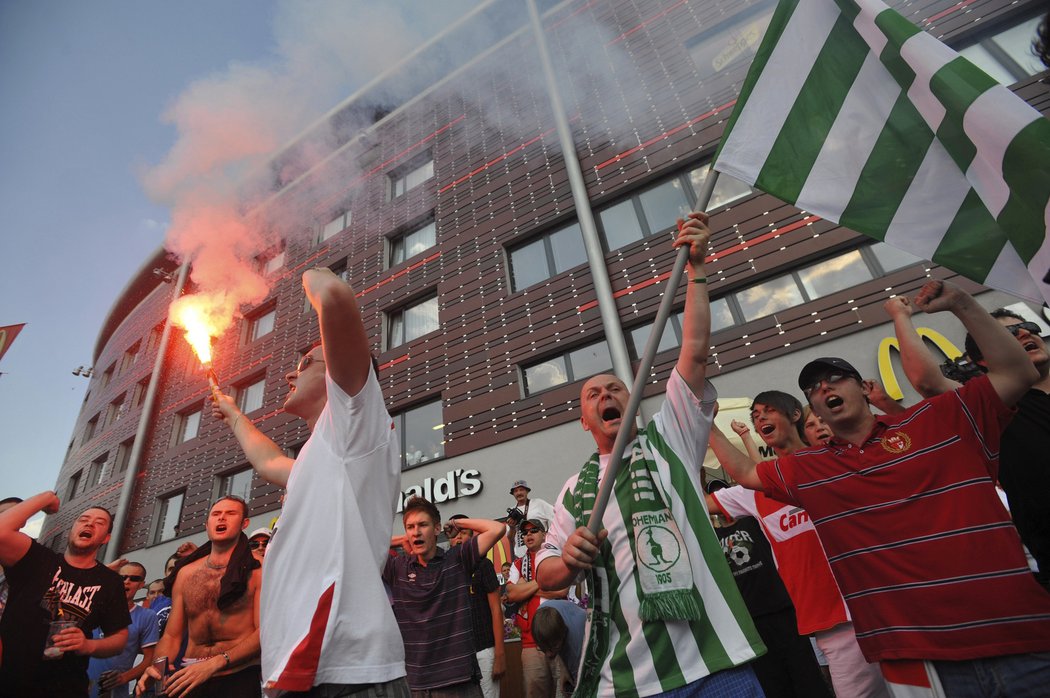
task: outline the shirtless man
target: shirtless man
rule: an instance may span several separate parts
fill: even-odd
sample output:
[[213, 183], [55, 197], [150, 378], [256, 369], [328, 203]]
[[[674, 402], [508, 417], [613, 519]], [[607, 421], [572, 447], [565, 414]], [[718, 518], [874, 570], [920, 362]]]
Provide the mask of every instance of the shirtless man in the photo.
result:
[[[169, 657], [169, 671], [176, 670], [165, 683], [167, 695], [173, 698], [182, 696], [235, 698], [260, 695], [261, 676], [259, 666], [259, 600], [261, 569], [249, 552], [243, 532], [249, 523], [245, 502], [239, 498], [223, 497], [210, 508], [207, 523], [208, 542], [176, 569], [172, 595], [172, 607], [163, 636], [156, 647], [155, 657]], [[228, 569], [234, 587], [238, 572], [242, 572], [246, 588], [241, 595], [230, 599], [219, 590]], [[141, 695], [152, 681], [161, 678], [156, 668], [152, 666], [139, 681], [136, 694]], [[172, 661], [178, 652], [184, 631], [188, 628], [188, 643], [182, 667], [174, 667]]]

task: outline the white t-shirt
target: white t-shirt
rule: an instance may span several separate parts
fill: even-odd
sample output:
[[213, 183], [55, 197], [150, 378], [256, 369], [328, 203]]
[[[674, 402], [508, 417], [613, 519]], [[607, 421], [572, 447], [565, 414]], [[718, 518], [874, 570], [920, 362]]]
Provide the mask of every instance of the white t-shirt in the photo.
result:
[[406, 675], [402, 639], [380, 576], [387, 555], [400, 484], [400, 458], [395, 434], [375, 373], [371, 371], [358, 396], [350, 397], [326, 374], [328, 401], [291, 471], [280, 523], [269, 546], [263, 570], [261, 606], [262, 675], [267, 695], [276, 696], [285, 690], [304, 691], [319, 683], [352, 684], [386, 682]]
[[[549, 529], [554, 517], [554, 507], [549, 503], [541, 499], [534, 499], [530, 498], [527, 503], [527, 513], [525, 505], [518, 505], [514, 508], [521, 512], [528, 519], [538, 519], [544, 523], [545, 529]], [[515, 558], [521, 558], [526, 554], [527, 548], [524, 543], [524, 537], [521, 531], [520, 523], [516, 529], [513, 544], [513, 551]]]

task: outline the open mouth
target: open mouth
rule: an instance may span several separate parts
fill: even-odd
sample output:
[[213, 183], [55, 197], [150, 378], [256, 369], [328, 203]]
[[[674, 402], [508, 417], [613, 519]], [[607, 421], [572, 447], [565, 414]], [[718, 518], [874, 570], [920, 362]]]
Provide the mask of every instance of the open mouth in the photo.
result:
[[228, 527], [224, 524], [218, 524], [215, 528], [216, 532], [219, 533], [225, 533]]
[[621, 418], [622, 414], [618, 408], [614, 406], [609, 406], [602, 410], [601, 415], [602, 420], [607, 422], [619, 419]]
[[771, 424], [763, 424], [759, 429], [762, 434], [767, 436], [772, 434], [775, 430], [775, 426]]
[[422, 538], [418, 538], [411, 541], [411, 545], [416, 548], [422, 548], [426, 546]]
[[1029, 342], [1023, 343], [1023, 348], [1027, 351], [1032, 351], [1038, 349], [1038, 345], [1033, 341]]
[[78, 534], [78, 539], [83, 540], [90, 540], [92, 537], [92, 532], [84, 530]]
[[830, 409], [834, 409], [843, 405], [844, 403], [843, 399], [836, 395], [831, 395], [826, 401], [826, 406]]

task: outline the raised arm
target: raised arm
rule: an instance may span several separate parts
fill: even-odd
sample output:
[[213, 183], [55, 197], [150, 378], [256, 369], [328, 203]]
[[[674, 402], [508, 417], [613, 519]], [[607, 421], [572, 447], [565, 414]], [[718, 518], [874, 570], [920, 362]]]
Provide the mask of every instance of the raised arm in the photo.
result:
[[252, 421], [242, 413], [233, 398], [215, 389], [212, 394], [212, 412], [213, 416], [226, 422], [237, 439], [249, 462], [264, 480], [280, 487], [285, 487], [291, 472], [294, 460], [286, 455], [276, 443], [256, 428]]
[[503, 537], [506, 528], [504, 524], [495, 520], [481, 519], [455, 519], [455, 525], [459, 528], [473, 530], [477, 536], [479, 553], [480, 556], [485, 556], [492, 547]]
[[761, 455], [753, 437], [750, 432], [750, 428], [743, 422], [734, 419], [731, 422], [731, 428], [739, 437], [743, 444], [750, 459], [757, 462], [761, 459]]
[[1004, 404], [1012, 407], [1039, 378], [1038, 372], [1022, 346], [1001, 324], [986, 311], [967, 293], [952, 283], [939, 280], [931, 280], [925, 284], [915, 299], [915, 305], [928, 313], [950, 310], [960, 320], [983, 354], [990, 381]]
[[756, 471], [756, 463], [738, 449], [732, 445], [724, 434], [716, 425], [712, 424], [710, 435], [710, 445], [721, 465], [735, 481], [747, 488], [755, 490], [764, 489]]
[[0, 514], [0, 566], [6, 567], [14, 565], [22, 559], [28, 551], [32, 543], [32, 538], [20, 532], [30, 517], [41, 511], [49, 514], [58, 513], [60, 501], [54, 491], [45, 491], [21, 502]]
[[309, 301], [318, 315], [324, 354], [327, 370], [332, 379], [349, 395], [356, 396], [363, 386], [371, 368], [371, 357], [370, 346], [353, 289], [330, 269], [322, 267], [308, 270], [303, 274], [303, 286]]
[[687, 267], [687, 289], [682, 321], [682, 343], [676, 369], [690, 387], [695, 395], [702, 395], [708, 355], [710, 334], [710, 311], [704, 263], [711, 231], [708, 227], [708, 217], [706, 213], [692, 211], [687, 218], [678, 220], [679, 233], [674, 243], [675, 248], [689, 245], [689, 259]]
[[899, 343], [902, 367], [909, 382], [917, 392], [926, 398], [956, 389], [960, 384], [945, 377], [942, 373], [936, 360], [916, 331], [911, 318], [916, 308], [906, 296], [897, 296], [884, 302], [884, 309], [893, 321], [895, 334]]

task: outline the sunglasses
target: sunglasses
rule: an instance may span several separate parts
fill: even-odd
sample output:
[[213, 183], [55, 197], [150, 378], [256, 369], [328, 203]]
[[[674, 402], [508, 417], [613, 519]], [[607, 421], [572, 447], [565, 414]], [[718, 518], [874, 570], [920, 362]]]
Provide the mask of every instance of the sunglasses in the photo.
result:
[[1006, 328], [1014, 337], [1018, 336], [1021, 330], [1023, 330], [1035, 336], [1040, 336], [1040, 327], [1035, 323], [1028, 321], [1006, 326]]
[[318, 359], [310, 354], [305, 354], [299, 361], [296, 367], [297, 374], [300, 374], [308, 368], [312, 363], [324, 363], [323, 359]]
[[126, 581], [139, 582], [144, 581], [144, 575], [121, 575], [122, 579]]
[[260, 540], [256, 541], [249, 541], [248, 546], [250, 550], [254, 550], [267, 547], [269, 542], [268, 540]]
[[812, 393], [819, 389], [822, 383], [824, 383], [830, 386], [842, 380], [847, 377], [846, 375], [837, 373], [831, 373], [817, 379], [808, 386], [803, 389], [803, 393], [808, 399]]
[[522, 528], [522, 535], [528, 535], [534, 533], [539, 533], [543, 532], [541, 529], [533, 527], [528, 527], [526, 528]]

